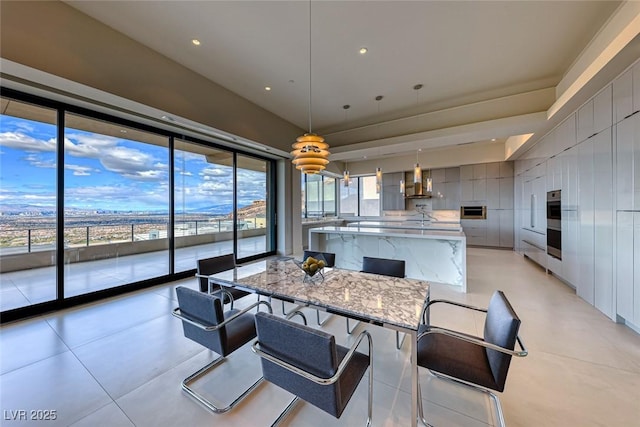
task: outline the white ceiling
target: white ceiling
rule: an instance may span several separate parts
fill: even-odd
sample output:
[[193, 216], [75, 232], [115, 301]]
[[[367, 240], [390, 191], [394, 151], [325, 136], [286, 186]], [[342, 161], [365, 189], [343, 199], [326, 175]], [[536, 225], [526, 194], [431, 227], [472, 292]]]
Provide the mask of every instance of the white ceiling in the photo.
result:
[[[312, 66], [312, 130], [324, 135], [332, 146], [347, 151], [356, 144], [383, 137], [392, 143], [394, 138], [415, 134], [445, 127], [488, 120], [469, 111], [469, 105], [500, 99], [527, 100], [531, 93], [539, 93], [535, 111], [545, 111], [556, 100], [548, 95], [621, 2], [605, 1], [335, 1], [316, 0], [311, 3], [302, 1], [66, 1], [70, 5], [298, 126], [308, 129], [309, 81], [309, 52]], [[427, 113], [431, 122], [417, 126], [413, 121], [400, 119]], [[462, 124], [452, 120], [461, 110], [466, 111]], [[365, 56], [357, 52], [362, 46], [369, 49]], [[419, 92], [412, 89], [417, 83], [425, 85]], [[387, 129], [371, 126], [386, 121]], [[202, 42], [197, 48], [191, 42], [194, 37]], [[309, 48], [309, 18], [311, 22], [311, 52]], [[385, 96], [379, 103], [373, 99], [378, 95]], [[508, 117], [508, 113], [501, 113], [496, 119]], [[533, 112], [515, 108], [521, 114]], [[345, 103], [352, 107], [344, 111]]]

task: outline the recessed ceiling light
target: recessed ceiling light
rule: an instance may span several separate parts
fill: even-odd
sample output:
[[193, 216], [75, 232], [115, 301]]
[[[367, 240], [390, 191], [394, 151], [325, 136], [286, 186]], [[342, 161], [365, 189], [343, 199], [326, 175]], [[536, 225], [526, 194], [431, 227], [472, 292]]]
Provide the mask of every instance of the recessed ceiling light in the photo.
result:
[[270, 86], [266, 86], [264, 89], [267, 91], [271, 91], [271, 87]]
[[192, 44], [196, 46], [198, 46], [202, 43], [197, 39], [192, 39]]
[[123, 133], [127, 133], [127, 130], [123, 129], [121, 129], [120, 132]]
[[369, 50], [365, 47], [361, 47], [363, 48], [360, 48], [359, 53], [363, 55], [367, 53], [368, 51]]
[[496, 141], [496, 138], [492, 138], [491, 141], [494, 142]]

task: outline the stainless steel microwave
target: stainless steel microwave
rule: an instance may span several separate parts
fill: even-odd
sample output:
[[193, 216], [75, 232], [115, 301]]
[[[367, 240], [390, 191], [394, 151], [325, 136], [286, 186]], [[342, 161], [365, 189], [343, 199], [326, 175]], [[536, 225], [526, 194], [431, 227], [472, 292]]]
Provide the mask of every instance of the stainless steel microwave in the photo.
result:
[[460, 219], [472, 219], [479, 220], [486, 219], [486, 206], [461, 206], [460, 211]]

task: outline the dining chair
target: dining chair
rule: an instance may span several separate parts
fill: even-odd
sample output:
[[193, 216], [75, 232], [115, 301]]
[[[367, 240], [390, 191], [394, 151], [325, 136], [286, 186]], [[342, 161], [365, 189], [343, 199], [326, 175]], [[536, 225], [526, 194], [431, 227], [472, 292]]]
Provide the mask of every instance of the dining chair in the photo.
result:
[[[278, 417], [272, 425], [277, 426], [290, 414], [301, 399], [315, 406], [336, 418], [340, 418], [367, 369], [369, 369], [368, 412], [366, 426], [371, 426], [373, 382], [372, 338], [366, 330], [360, 333], [352, 346], [348, 348], [337, 345], [333, 335], [266, 313], [262, 312], [255, 315], [258, 340], [252, 346], [253, 351], [260, 356], [264, 379], [288, 391], [296, 396]], [[355, 350], [365, 337], [368, 342], [368, 355]]]
[[[402, 278], [405, 278], [405, 261], [392, 259], [369, 257], [364, 256], [362, 263], [362, 272]], [[396, 330], [396, 347], [399, 351], [402, 345], [406, 336], [404, 333], [401, 341], [400, 338], [400, 332]], [[350, 330], [349, 321], [348, 317], [346, 321], [347, 327], [347, 333], [350, 335], [357, 326]]]
[[179, 306], [171, 313], [176, 317], [182, 320], [184, 336], [221, 355], [182, 381], [182, 389], [189, 395], [214, 413], [223, 413], [228, 411], [244, 398], [262, 382], [264, 378], [259, 378], [255, 383], [236, 398], [226, 407], [220, 408], [192, 388], [191, 384], [201, 378], [224, 361], [232, 353], [256, 337], [256, 332], [254, 316], [250, 311], [260, 305], [266, 305], [268, 311], [272, 312], [270, 304], [265, 301], [258, 301], [241, 310], [233, 309], [223, 313], [223, 305], [221, 300], [218, 296], [201, 292], [182, 286], [177, 286], [176, 291]]
[[[504, 426], [505, 422], [499, 399], [491, 390], [503, 392], [512, 356], [525, 357], [528, 353], [518, 333], [521, 322], [511, 305], [502, 291], [495, 291], [487, 309], [446, 300], [432, 300], [424, 307], [423, 318], [428, 322], [419, 327], [417, 339], [417, 365], [426, 368], [435, 376], [470, 387], [488, 394], [494, 403], [500, 426]], [[431, 305], [442, 303], [486, 313], [483, 337], [477, 337], [445, 328], [430, 325], [430, 315]], [[424, 415], [420, 384], [418, 383], [419, 414], [422, 421], [426, 426], [430, 426], [425, 419]], [[516, 341], [521, 350], [515, 351]]]
[[234, 288], [221, 288], [219, 285], [209, 282], [208, 277], [213, 274], [218, 273], [235, 268], [236, 267], [234, 254], [227, 254], [198, 260], [197, 263], [197, 271], [196, 276], [199, 280], [200, 291], [215, 295], [222, 296], [224, 304], [231, 303], [230, 309], [233, 309], [234, 300], [247, 296], [250, 293]]

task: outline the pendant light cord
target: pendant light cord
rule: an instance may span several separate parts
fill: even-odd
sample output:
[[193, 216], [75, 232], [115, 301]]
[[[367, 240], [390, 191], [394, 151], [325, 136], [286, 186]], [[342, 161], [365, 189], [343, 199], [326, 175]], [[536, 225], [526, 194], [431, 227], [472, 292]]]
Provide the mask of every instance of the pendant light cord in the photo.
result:
[[312, 133], [312, 111], [311, 107], [312, 103], [312, 42], [311, 11], [312, 1], [310, 0], [309, 3], [309, 97], [308, 95], [309, 102], [308, 109], [309, 115], [308, 113], [309, 119], [309, 133]]

